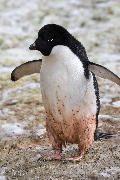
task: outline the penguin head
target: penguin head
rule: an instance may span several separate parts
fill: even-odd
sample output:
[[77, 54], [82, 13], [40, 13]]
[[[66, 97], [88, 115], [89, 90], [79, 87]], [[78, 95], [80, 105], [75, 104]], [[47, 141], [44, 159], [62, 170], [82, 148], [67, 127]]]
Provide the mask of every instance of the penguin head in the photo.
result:
[[53, 47], [58, 45], [62, 45], [67, 46], [68, 38], [70, 35], [68, 31], [66, 29], [59, 25], [53, 24], [49, 24], [44, 26], [39, 30], [38, 35], [38, 37], [33, 44], [30, 45], [29, 49], [32, 50], [37, 50], [41, 52], [44, 56], [49, 56], [51, 52]]

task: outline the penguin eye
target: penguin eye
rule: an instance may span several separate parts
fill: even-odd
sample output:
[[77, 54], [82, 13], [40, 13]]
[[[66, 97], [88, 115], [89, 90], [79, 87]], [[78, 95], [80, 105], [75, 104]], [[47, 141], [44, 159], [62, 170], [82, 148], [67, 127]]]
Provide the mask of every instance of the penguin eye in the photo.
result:
[[44, 33], [45, 34], [41, 33], [43, 34], [38, 34], [38, 38], [41, 42], [41, 40], [47, 43], [49, 43], [53, 42], [54, 38], [53, 35]]
[[52, 42], [53, 40], [53, 38], [47, 40], [48, 42]]

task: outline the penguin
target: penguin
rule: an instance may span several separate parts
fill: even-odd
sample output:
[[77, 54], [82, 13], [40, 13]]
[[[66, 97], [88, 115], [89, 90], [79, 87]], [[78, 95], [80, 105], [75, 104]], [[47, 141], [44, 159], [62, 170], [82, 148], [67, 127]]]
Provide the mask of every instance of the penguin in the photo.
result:
[[[66, 143], [78, 144], [79, 150], [78, 156], [72, 157], [68, 160], [76, 161], [80, 161], [86, 152], [96, 139], [101, 136], [107, 136], [103, 133], [99, 133], [97, 130], [98, 124], [98, 117], [100, 109], [100, 102], [98, 84], [95, 75], [111, 80], [119, 85], [120, 85], [120, 78], [116, 75], [106, 68], [100, 65], [90, 62], [87, 56], [86, 50], [82, 44], [62, 26], [55, 24], [48, 24], [39, 29], [38, 36], [34, 43], [30, 45], [29, 50], [38, 50], [43, 55], [42, 59], [28, 62], [14, 69], [11, 75], [11, 79], [15, 81], [26, 75], [36, 73], [40, 73], [40, 77], [41, 91], [43, 99], [43, 103], [45, 108], [46, 114], [46, 127], [47, 133], [55, 153], [42, 159], [47, 160], [53, 160], [51, 159], [60, 160], [61, 158], [62, 150], [62, 146], [66, 146]], [[111, 133], [107, 135], [111, 137]]]

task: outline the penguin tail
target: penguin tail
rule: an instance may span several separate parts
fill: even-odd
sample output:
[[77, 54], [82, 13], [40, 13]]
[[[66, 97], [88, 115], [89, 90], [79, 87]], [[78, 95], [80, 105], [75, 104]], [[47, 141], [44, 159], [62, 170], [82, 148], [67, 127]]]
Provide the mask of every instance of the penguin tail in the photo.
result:
[[103, 133], [96, 130], [94, 134], [94, 140], [96, 141], [104, 139], [109, 139], [113, 137], [114, 135], [115, 134], [107, 133]]

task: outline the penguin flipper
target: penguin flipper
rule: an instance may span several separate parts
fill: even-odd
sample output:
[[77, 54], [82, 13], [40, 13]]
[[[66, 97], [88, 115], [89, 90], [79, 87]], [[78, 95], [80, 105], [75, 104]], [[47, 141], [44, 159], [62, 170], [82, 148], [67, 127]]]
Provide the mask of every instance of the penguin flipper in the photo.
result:
[[100, 77], [106, 79], [110, 80], [114, 82], [118, 85], [120, 86], [120, 78], [118, 76], [108, 69], [101, 65], [93, 63], [94, 62], [89, 62], [88, 69], [95, 74], [95, 75]]
[[36, 73], [40, 73], [41, 63], [42, 65], [42, 59], [38, 59], [40, 60], [36, 60], [25, 62], [27, 63], [22, 64], [14, 69], [11, 74], [11, 79], [12, 81], [16, 81], [23, 77], [23, 76], [30, 75]]

